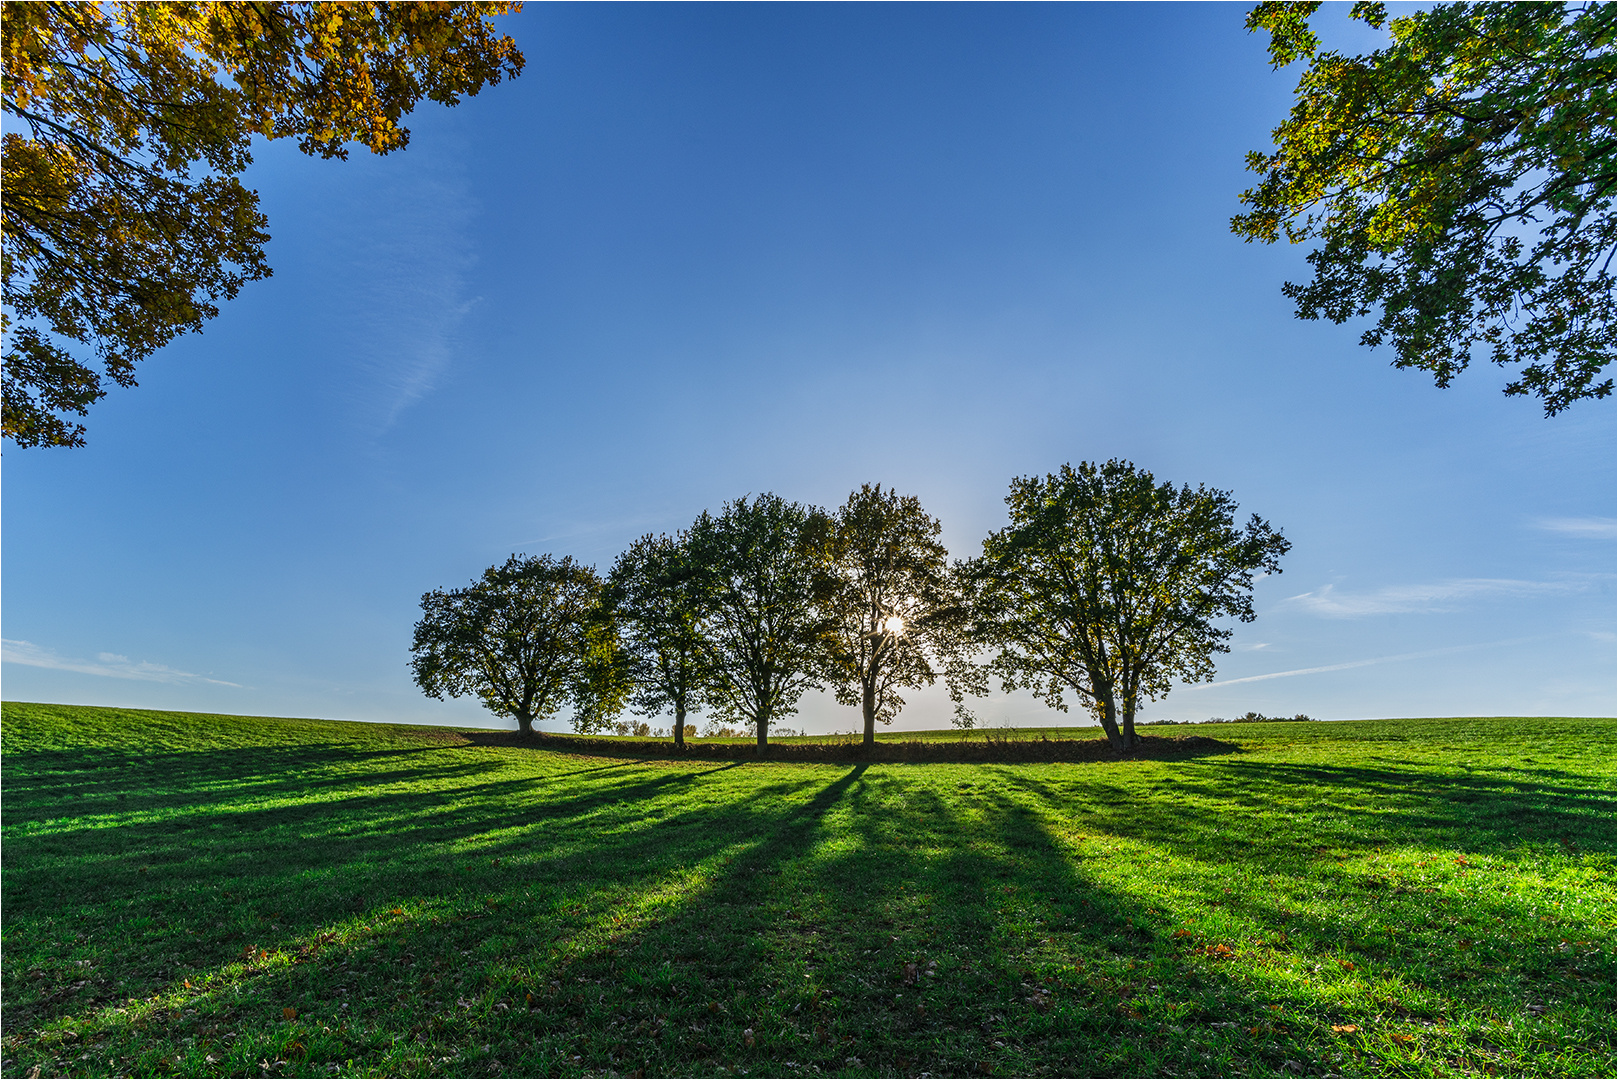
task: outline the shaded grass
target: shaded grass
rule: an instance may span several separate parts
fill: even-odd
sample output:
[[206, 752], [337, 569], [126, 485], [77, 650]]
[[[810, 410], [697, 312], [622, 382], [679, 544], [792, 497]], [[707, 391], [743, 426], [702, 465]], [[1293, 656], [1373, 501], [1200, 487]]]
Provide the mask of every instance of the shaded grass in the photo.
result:
[[1004, 765], [644, 761], [478, 744], [456, 730], [5, 703], [1, 717], [4, 1060], [5, 1075], [578, 1075], [582, 1074], [955, 1075], [1611, 1075], [1613, 1071], [1613, 721], [1515, 718], [1239, 725], [1214, 729], [1235, 752], [1176, 760]]

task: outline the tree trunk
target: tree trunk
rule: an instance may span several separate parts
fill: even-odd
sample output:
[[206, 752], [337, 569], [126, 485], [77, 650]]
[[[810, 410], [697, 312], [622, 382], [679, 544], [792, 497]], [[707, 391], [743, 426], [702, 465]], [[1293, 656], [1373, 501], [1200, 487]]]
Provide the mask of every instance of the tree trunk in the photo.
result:
[[761, 715], [756, 719], [757, 746], [758, 750], [761, 755], [764, 753], [767, 746], [767, 733], [769, 720], [767, 715]]
[[1125, 745], [1129, 748], [1136, 748], [1139, 744], [1139, 740], [1135, 730], [1134, 722], [1135, 708], [1132, 702], [1126, 701], [1123, 711], [1123, 718], [1122, 733]]
[[520, 730], [524, 734], [533, 734], [532, 717], [530, 713], [526, 711], [519, 711], [516, 715]]
[[1118, 726], [1117, 719], [1117, 709], [1113, 696], [1110, 692], [1102, 693], [1096, 695], [1102, 706], [1100, 719], [1109, 741], [1110, 746], [1117, 751], [1127, 750], [1129, 746]]
[[869, 747], [874, 746], [874, 729], [876, 709], [874, 687], [870, 681], [864, 681], [862, 705], [864, 727], [863, 742], [864, 746]]
[[676, 711], [674, 734], [675, 745], [682, 750], [685, 748], [684, 734], [685, 724], [685, 710], [683, 706], [677, 706]]

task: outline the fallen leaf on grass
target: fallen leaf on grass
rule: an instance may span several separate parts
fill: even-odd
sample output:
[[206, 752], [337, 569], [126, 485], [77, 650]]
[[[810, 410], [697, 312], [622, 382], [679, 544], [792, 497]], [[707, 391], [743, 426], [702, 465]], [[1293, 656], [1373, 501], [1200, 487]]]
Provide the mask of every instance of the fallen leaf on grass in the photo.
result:
[[295, 1019], [297, 1015], [297, 1009], [290, 1007], [283, 1007], [283, 1019], [290, 1022]]
[[1414, 1036], [1403, 1034], [1392, 1034], [1391, 1037], [1394, 1041], [1404, 1044], [1414, 1043], [1416, 1040]]
[[1331, 1029], [1334, 1033], [1341, 1034], [1349, 1034], [1354, 1033], [1360, 1030], [1358, 1025], [1350, 1024], [1332, 1024]]

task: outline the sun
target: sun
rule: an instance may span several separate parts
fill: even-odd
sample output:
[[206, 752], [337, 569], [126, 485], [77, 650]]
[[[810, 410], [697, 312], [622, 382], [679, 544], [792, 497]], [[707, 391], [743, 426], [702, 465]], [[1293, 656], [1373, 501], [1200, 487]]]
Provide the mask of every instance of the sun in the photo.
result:
[[895, 615], [891, 615], [884, 620], [883, 624], [883, 628], [885, 632], [895, 635], [903, 634], [905, 622], [901, 616]]

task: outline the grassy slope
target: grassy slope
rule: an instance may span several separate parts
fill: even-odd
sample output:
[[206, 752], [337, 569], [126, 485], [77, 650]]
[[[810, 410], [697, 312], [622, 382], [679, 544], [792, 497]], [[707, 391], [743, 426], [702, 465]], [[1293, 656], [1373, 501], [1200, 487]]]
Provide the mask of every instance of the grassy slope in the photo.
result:
[[1208, 730], [1242, 751], [1185, 761], [1031, 765], [813, 765], [632, 762], [467, 744], [452, 730], [5, 703], [3, 710], [3, 1074], [90, 1074], [699, 1074], [1105, 1074], [1614, 1075], [1614, 722], [1507, 718], [1220, 726]]

